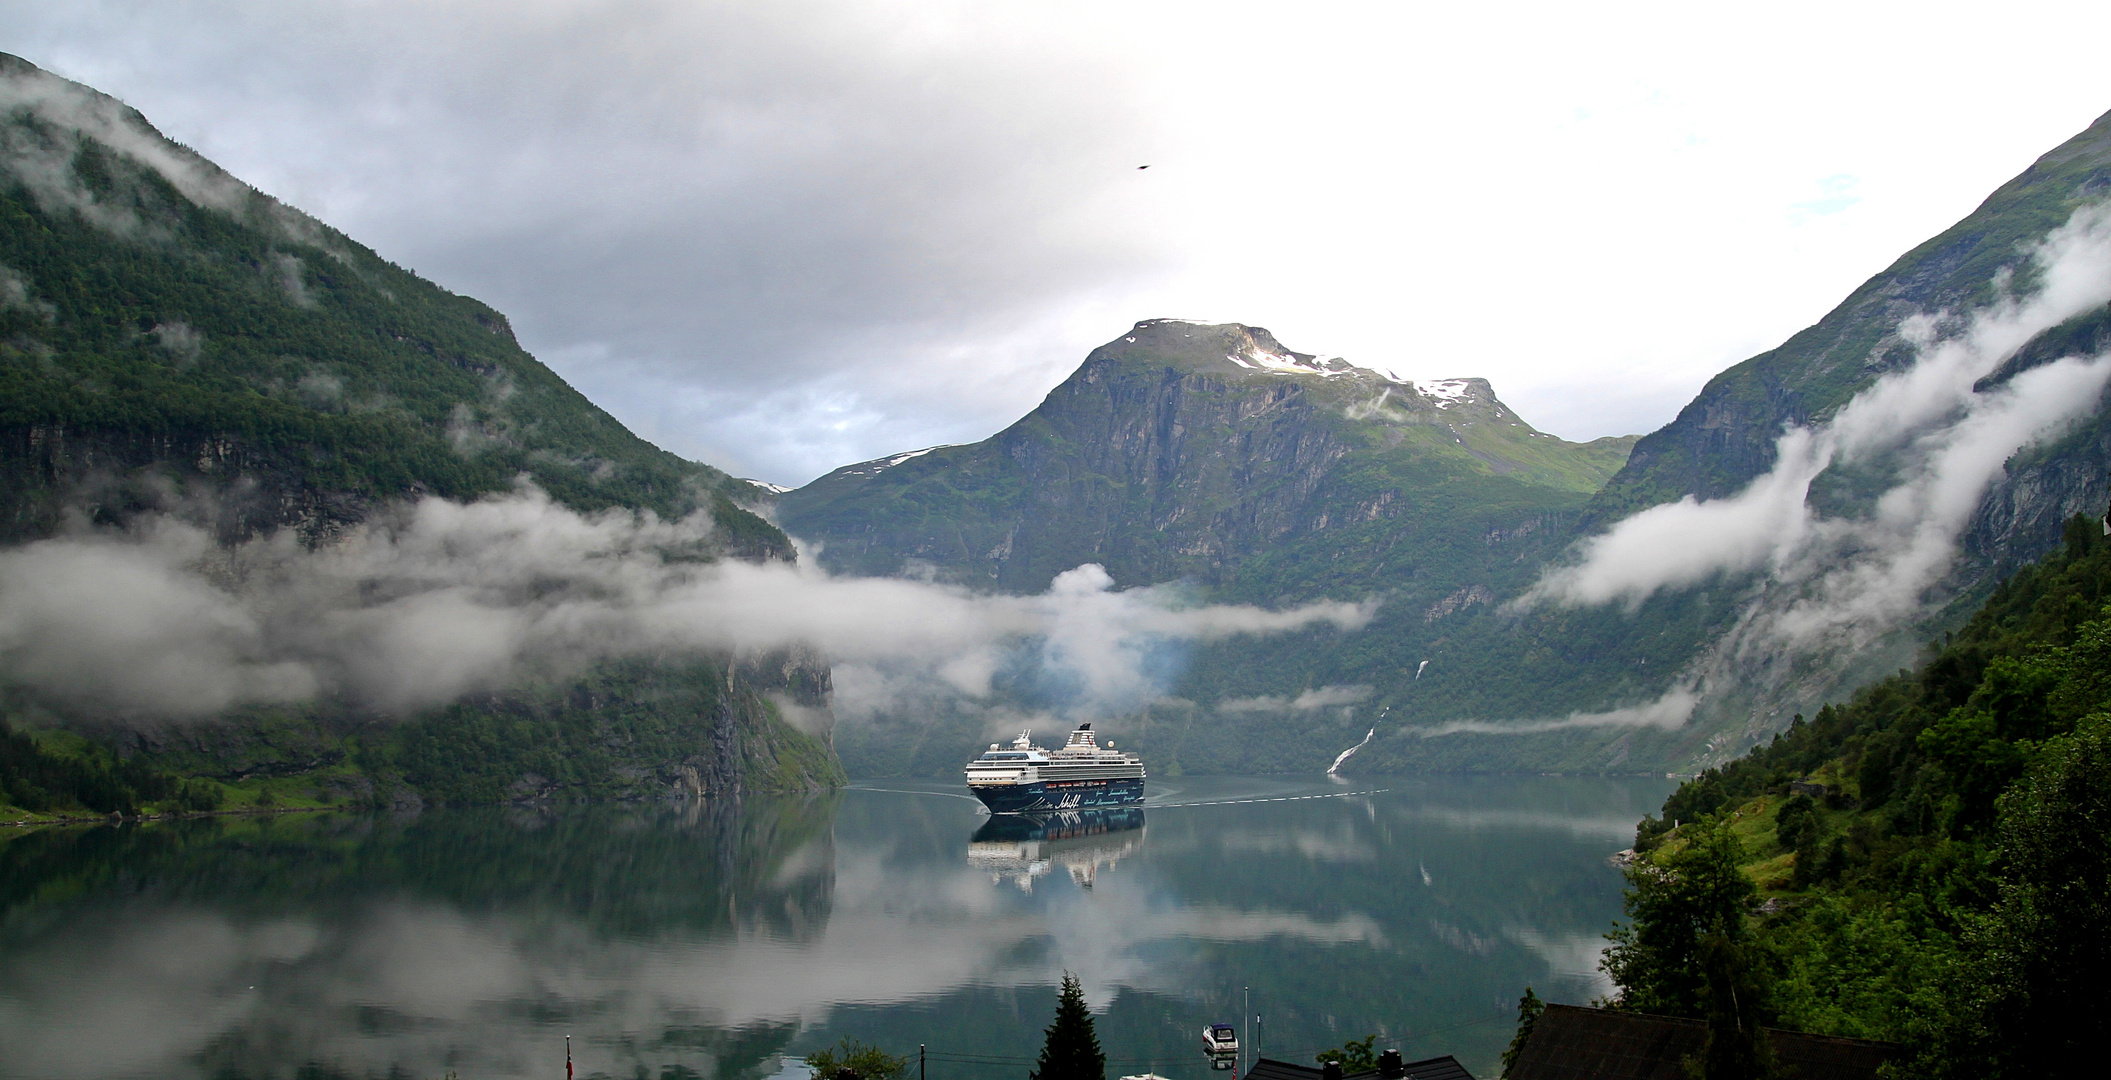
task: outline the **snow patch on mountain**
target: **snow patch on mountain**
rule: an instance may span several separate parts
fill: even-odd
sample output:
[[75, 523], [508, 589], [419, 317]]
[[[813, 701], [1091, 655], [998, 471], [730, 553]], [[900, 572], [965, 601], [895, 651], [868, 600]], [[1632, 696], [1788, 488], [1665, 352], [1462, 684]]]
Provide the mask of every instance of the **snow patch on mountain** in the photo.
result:
[[1470, 380], [1464, 379], [1447, 379], [1415, 384], [1418, 391], [1425, 397], [1429, 398], [1436, 407], [1443, 409], [1472, 400]]
[[944, 448], [948, 443], [905, 452], [844, 467], [841, 472], [852, 475], [870, 476], [907, 461]]
[[1352, 374], [1356, 370], [1339, 358], [1323, 362], [1317, 359], [1273, 353], [1254, 347], [1242, 354], [1227, 354], [1226, 359], [1245, 368], [1300, 374], [1319, 374], [1323, 379]]

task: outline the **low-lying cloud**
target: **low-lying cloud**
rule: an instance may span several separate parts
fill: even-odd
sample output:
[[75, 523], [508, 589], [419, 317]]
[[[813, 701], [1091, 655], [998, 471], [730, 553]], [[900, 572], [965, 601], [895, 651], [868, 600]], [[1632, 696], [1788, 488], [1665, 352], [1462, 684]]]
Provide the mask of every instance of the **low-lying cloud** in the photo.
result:
[[302, 243], [324, 244], [325, 232], [311, 217], [260, 194], [200, 155], [163, 137], [139, 113], [114, 99], [51, 74], [11, 64], [0, 72], [0, 115], [33, 117], [39, 124], [0, 123], [0, 155], [10, 176], [20, 183], [47, 213], [76, 214], [96, 225], [121, 235], [152, 235], [157, 231], [121, 200], [102, 199], [85, 184], [74, 166], [80, 139], [92, 140], [153, 171], [196, 206], [219, 210]]
[[[1991, 386], [1980, 385], [2033, 336], [2111, 300], [2111, 208], [2102, 205], [2080, 209], [2030, 252], [2037, 286], [2029, 297], [2009, 296], [1962, 319], [1945, 313], [1906, 320], [1899, 335], [1919, 353], [1911, 366], [1880, 378], [1824, 423], [1787, 429], [1777, 443], [1776, 465], [1733, 496], [1710, 500], [1684, 499], [1636, 513], [1581, 547], [1577, 562], [1547, 572], [1521, 603], [1572, 605], [1623, 603], [1632, 609], [1660, 590], [1691, 586], [1717, 576], [1761, 572], [1771, 587], [1740, 625], [1733, 649], [1857, 648], [1916, 613], [1954, 563], [1960, 535], [2008, 460], [2020, 450], [2048, 441], [2098, 408], [2111, 375], [2111, 356], [2064, 357]], [[1818, 475], [1835, 466], [1880, 472], [1889, 484], [1866, 514], [1822, 519], [1809, 503], [1810, 487]]]
[[1326, 626], [1354, 630], [1370, 620], [1376, 605], [1326, 601], [1279, 611], [1244, 605], [1186, 605], [1176, 591], [1151, 587], [1116, 592], [1103, 568], [1090, 564], [1065, 572], [1039, 596], [983, 596], [955, 587], [903, 580], [835, 578], [811, 566], [697, 560], [712, 526], [702, 514], [676, 522], [619, 509], [583, 516], [526, 487], [513, 494], [467, 505], [430, 498], [382, 513], [324, 549], [306, 549], [290, 531], [221, 549], [203, 531], [173, 518], [157, 518], [131, 530], [63, 536], [0, 552], [0, 678], [54, 701], [119, 716], [196, 717], [244, 704], [339, 697], [363, 708], [396, 715], [472, 693], [565, 674], [611, 656], [813, 648], [841, 662], [927, 680], [967, 695], [985, 694], [1006, 650], [1035, 648], [1043, 665], [1067, 675], [1078, 707], [1120, 708], [1159, 692], [1148, 657], [1155, 642], [1200, 642]]
[[1458, 720], [1406, 729], [1413, 734], [1425, 738], [1461, 734], [1522, 735], [1577, 728], [1652, 728], [1672, 731], [1684, 725], [1700, 701], [1700, 695], [1695, 688], [1682, 686], [1672, 689], [1654, 701], [1643, 705], [1592, 713], [1572, 712], [1563, 717], [1508, 721]]
[[1310, 712], [1325, 708], [1354, 705], [1368, 700], [1374, 695], [1373, 687], [1366, 685], [1330, 685], [1304, 690], [1294, 697], [1267, 695], [1222, 700], [1216, 705], [1217, 712], [1230, 714], [1243, 713], [1277, 713]]

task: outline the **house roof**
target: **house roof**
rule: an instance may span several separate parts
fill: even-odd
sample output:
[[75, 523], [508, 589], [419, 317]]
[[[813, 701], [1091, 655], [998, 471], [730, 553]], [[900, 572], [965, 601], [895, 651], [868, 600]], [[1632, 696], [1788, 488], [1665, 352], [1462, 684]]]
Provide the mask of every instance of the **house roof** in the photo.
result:
[[[1323, 1075], [1322, 1068], [1291, 1063], [1263, 1057], [1244, 1075], [1244, 1080], [1318, 1080]], [[1450, 1055], [1406, 1063], [1403, 1068], [1409, 1080], [1476, 1080], [1473, 1076]], [[1344, 1074], [1343, 1080], [1375, 1080], [1380, 1075], [1376, 1069]]]
[[[1548, 1004], [1510, 1072], [1511, 1080], [1687, 1080], [1684, 1059], [1701, 1053], [1707, 1029], [1701, 1021], [1637, 1013]], [[1896, 1044], [1817, 1035], [1769, 1028], [1765, 1031], [1781, 1071], [1800, 1080], [1873, 1080], [1879, 1066], [1900, 1052]]]

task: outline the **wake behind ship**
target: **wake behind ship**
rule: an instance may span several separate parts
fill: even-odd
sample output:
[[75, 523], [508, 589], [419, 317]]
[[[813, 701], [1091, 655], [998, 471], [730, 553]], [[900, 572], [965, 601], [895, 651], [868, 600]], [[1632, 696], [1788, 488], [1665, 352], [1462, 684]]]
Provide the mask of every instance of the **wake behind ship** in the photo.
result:
[[970, 790], [994, 813], [1026, 813], [1141, 803], [1146, 775], [1139, 756], [1099, 745], [1089, 722], [1071, 732], [1065, 745], [1051, 752], [1031, 743], [1031, 732], [1022, 732], [1008, 748], [992, 743], [989, 751], [967, 764], [965, 771]]

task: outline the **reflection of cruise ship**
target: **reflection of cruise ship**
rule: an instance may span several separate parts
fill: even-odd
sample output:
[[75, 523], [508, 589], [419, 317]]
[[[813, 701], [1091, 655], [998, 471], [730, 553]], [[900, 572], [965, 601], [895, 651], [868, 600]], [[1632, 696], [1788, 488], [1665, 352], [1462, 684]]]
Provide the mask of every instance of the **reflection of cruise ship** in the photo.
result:
[[1091, 888], [1101, 867], [1111, 868], [1140, 847], [1144, 837], [1144, 811], [1140, 806], [1065, 811], [1056, 814], [992, 816], [972, 837], [967, 855], [971, 867], [991, 874], [994, 880], [1012, 880], [1023, 890], [1031, 892], [1034, 880], [1061, 866], [1080, 887]]
[[1071, 733], [1065, 746], [1051, 752], [1032, 744], [1030, 732], [1020, 734], [1008, 749], [996, 744], [964, 768], [971, 791], [994, 813], [1034, 812], [1132, 804], [1142, 802], [1145, 774], [1140, 756], [1099, 746], [1089, 721]]

